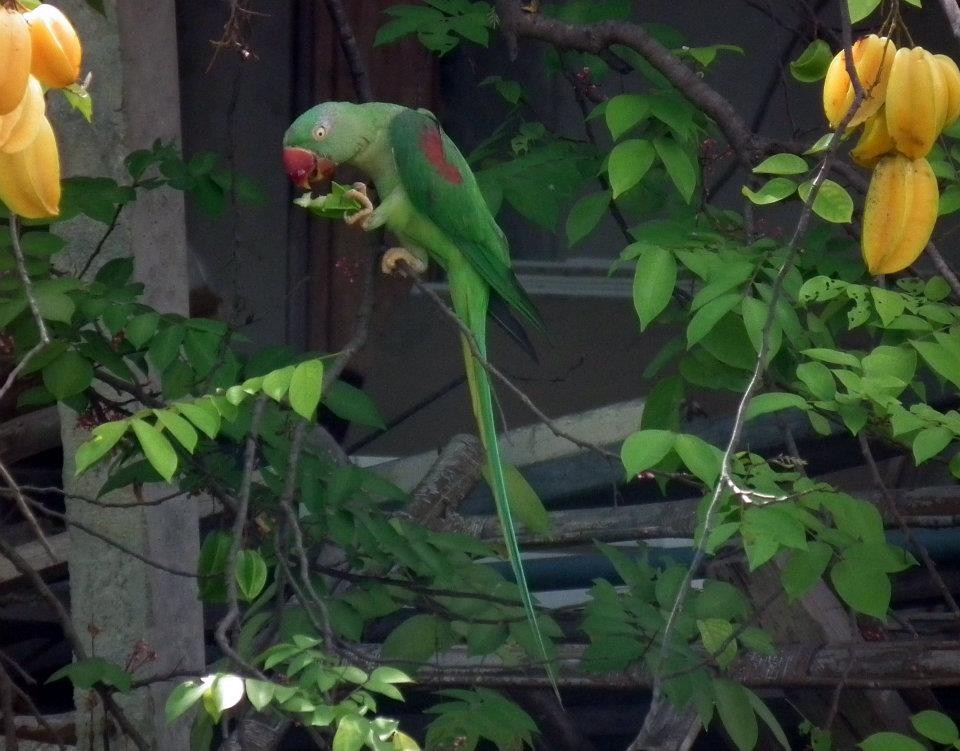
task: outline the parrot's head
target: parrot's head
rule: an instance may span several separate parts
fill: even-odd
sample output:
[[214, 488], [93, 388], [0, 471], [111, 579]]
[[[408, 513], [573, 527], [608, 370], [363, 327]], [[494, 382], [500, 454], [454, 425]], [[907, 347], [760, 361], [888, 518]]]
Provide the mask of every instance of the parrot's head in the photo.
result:
[[345, 102], [326, 102], [310, 109], [297, 118], [287, 130], [283, 140], [283, 161], [288, 176], [299, 187], [309, 191], [312, 182], [325, 180], [331, 177], [338, 165], [348, 162], [367, 146], [373, 138], [370, 120], [364, 113], [363, 106]]

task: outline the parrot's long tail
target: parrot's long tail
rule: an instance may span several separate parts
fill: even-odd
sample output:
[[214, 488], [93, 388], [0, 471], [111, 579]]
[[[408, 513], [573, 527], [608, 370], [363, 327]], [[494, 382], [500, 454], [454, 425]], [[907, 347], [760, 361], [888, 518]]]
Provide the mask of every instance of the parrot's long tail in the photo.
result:
[[[511, 566], [519, 591], [522, 605], [543, 660], [550, 681], [558, 700], [561, 701], [555, 674], [538, 621], [532, 596], [529, 589], [522, 564], [514, 520], [512, 515], [506, 480], [497, 437], [492, 388], [488, 372], [476, 358], [466, 337], [462, 336], [462, 340], [468, 385], [482, 443], [485, 449], [489, 473], [489, 480]], [[476, 300], [478, 291], [475, 286], [473, 299], [465, 300], [454, 298], [454, 306], [473, 334], [475, 346], [482, 357], [486, 358], [486, 299]], [[486, 297], [488, 291], [484, 288], [481, 296]]]

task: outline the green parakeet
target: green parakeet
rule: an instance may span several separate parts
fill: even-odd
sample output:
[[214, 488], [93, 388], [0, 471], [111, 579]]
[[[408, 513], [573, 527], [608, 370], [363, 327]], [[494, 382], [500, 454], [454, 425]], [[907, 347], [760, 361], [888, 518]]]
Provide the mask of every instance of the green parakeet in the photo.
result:
[[[369, 231], [385, 226], [405, 247], [388, 250], [382, 265], [389, 272], [400, 258], [421, 272], [432, 259], [445, 270], [455, 311], [473, 335], [478, 352], [486, 358], [486, 325], [491, 302], [505, 302], [525, 323], [542, 330], [540, 315], [511, 270], [507, 240], [489, 211], [466, 160], [429, 112], [383, 103], [329, 102], [316, 106], [297, 118], [284, 135], [283, 161], [288, 174], [297, 185], [308, 190], [313, 181], [330, 177], [338, 165], [351, 164], [373, 179], [381, 203], [373, 208], [362, 184], [352, 192], [366, 207], [346, 219]], [[462, 337], [468, 384], [481, 440], [486, 452], [490, 481], [509, 557], [525, 610], [552, 682], [556, 685], [521, 562], [505, 473], [497, 441], [492, 390], [488, 372], [475, 358], [466, 339]]]

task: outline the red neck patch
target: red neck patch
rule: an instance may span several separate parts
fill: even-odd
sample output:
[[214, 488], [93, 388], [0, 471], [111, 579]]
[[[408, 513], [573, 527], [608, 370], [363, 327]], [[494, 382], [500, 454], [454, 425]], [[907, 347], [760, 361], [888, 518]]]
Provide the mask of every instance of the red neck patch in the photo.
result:
[[421, 135], [419, 142], [420, 149], [442, 178], [452, 184], [459, 184], [463, 182], [463, 177], [455, 165], [448, 161], [444, 152], [443, 142], [439, 128], [427, 128]]

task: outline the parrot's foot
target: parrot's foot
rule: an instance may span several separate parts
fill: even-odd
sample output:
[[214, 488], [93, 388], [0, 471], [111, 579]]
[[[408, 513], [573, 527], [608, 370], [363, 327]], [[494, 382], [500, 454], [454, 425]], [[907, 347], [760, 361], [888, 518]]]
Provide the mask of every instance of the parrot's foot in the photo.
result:
[[374, 207], [372, 202], [367, 194], [367, 187], [365, 183], [361, 182], [357, 182], [352, 185], [351, 189], [344, 193], [344, 197], [356, 199], [363, 207], [352, 214], [344, 216], [345, 223], [351, 226], [368, 218], [374, 212]]
[[428, 264], [405, 247], [392, 247], [385, 251], [381, 261], [381, 269], [384, 274], [392, 275], [394, 274], [405, 275], [404, 265], [408, 267], [418, 275], [422, 274], [428, 269]]

